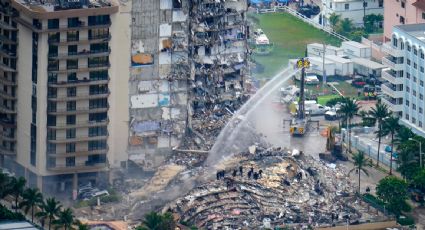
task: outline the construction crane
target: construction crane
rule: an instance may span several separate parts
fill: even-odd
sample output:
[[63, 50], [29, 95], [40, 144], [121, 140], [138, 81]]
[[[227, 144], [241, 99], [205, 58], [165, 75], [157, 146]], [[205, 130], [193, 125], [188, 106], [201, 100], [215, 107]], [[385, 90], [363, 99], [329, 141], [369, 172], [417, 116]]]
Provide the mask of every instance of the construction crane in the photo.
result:
[[293, 119], [289, 120], [285, 120], [285, 122], [289, 122], [289, 130], [291, 135], [294, 136], [302, 136], [307, 132], [309, 127], [309, 123], [315, 122], [319, 128], [319, 124], [318, 121], [312, 121], [308, 115], [308, 117], [306, 116], [305, 105], [305, 97], [304, 93], [305, 89], [305, 69], [310, 67], [310, 61], [306, 58], [302, 58], [298, 60], [296, 64], [296, 68], [301, 69], [300, 88], [298, 103], [298, 110], [296, 115]]

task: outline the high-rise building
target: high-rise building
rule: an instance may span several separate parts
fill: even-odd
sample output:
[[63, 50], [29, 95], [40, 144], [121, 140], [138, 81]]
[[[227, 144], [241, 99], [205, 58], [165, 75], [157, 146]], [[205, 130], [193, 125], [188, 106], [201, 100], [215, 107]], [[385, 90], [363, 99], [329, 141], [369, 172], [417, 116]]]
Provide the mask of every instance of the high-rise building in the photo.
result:
[[383, 64], [389, 66], [389, 70], [383, 71], [382, 76], [387, 82], [381, 86], [385, 97], [381, 99], [384, 104], [388, 105], [391, 111], [399, 116], [402, 123], [411, 128], [416, 133], [425, 137], [425, 131], [424, 126], [425, 120], [424, 111], [425, 107], [424, 98], [425, 93], [424, 88], [425, 75], [424, 71], [425, 67], [425, 24], [412, 24], [395, 26], [394, 25], [391, 37], [391, 45], [386, 47], [383, 51], [388, 55], [383, 58]]
[[75, 193], [78, 183], [108, 177], [109, 168], [125, 166], [127, 159], [126, 149], [128, 132], [128, 81], [130, 61], [130, 28], [131, 18], [129, 6], [110, 0], [79, 1], [33, 0], [1, 0], [0, 25], [0, 56], [1, 60], [0, 69], [0, 125], [2, 126], [0, 138], [0, 154], [3, 166], [9, 168], [19, 176], [25, 176], [30, 186], [37, 186], [44, 192], [71, 191]]
[[246, 20], [247, 0], [218, 1], [206, 0], [141, 0], [132, 2], [132, 13], [133, 17], [132, 32], [132, 64], [130, 82], [130, 132], [128, 153], [131, 160], [136, 162], [146, 169], [153, 168], [161, 163], [171, 153], [173, 148], [181, 147], [183, 137], [187, 135], [193, 135], [197, 145], [206, 145], [212, 142], [208, 138], [215, 135], [217, 131], [211, 118], [215, 116], [223, 116], [223, 112], [216, 112], [220, 108], [227, 107], [229, 111], [237, 109], [242, 100], [245, 78], [247, 74], [247, 29]]

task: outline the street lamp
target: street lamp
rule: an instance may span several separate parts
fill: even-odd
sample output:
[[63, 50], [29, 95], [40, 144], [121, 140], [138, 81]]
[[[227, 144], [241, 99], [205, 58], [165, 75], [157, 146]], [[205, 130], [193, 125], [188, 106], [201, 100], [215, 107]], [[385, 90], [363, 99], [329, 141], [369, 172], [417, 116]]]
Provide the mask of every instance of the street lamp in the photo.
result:
[[423, 168], [422, 153], [421, 146], [421, 142], [412, 138], [409, 138], [410, 141], [413, 141], [419, 143], [419, 150], [420, 162], [420, 166], [421, 170]]

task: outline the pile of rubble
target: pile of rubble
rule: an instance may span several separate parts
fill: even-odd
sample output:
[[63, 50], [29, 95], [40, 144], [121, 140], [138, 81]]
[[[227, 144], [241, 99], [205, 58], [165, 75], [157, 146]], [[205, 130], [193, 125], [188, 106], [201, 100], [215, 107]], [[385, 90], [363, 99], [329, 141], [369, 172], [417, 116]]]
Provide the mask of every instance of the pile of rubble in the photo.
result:
[[302, 154], [295, 156], [286, 150], [278, 149], [263, 149], [259, 147], [252, 147], [249, 152], [243, 153], [236, 156], [240, 163], [224, 170], [217, 171], [217, 179], [199, 186], [192, 190], [185, 196], [176, 200], [164, 208], [175, 213], [180, 220], [197, 226], [204, 229], [219, 229], [227, 227], [234, 229], [239, 229], [244, 226], [254, 230], [262, 227], [271, 228], [279, 226], [297, 226], [301, 225], [326, 226], [357, 222], [363, 222], [381, 217], [379, 212], [357, 201], [353, 192], [354, 188], [350, 183], [346, 172], [334, 165], [326, 165]]

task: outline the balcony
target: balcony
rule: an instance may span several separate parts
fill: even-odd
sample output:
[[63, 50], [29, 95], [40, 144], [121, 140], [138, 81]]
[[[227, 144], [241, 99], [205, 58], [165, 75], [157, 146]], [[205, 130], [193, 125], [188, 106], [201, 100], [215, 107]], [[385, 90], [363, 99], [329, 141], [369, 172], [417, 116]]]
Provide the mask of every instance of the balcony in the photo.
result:
[[383, 57], [382, 60], [382, 64], [387, 66], [391, 68], [396, 71], [399, 71], [404, 70], [404, 64], [396, 63], [394, 59], [390, 59], [389, 57]]
[[384, 43], [382, 46], [382, 52], [383, 52], [389, 55], [396, 57], [403, 57], [404, 55], [404, 51], [402, 50], [400, 50], [394, 47], [392, 47], [391, 43]]
[[47, 113], [53, 115], [65, 115], [78, 114], [82, 114], [100, 112], [106, 112], [108, 111], [108, 107], [104, 108], [91, 108], [85, 107], [87, 108], [77, 108], [74, 110], [60, 109], [52, 110], [48, 110]]
[[66, 129], [73, 128], [88, 127], [105, 126], [109, 124], [109, 120], [105, 120], [101, 121], [89, 121], [77, 122], [76, 124], [58, 123], [57, 123], [53, 125], [48, 125], [48, 128], [53, 129]]
[[84, 142], [96, 140], [104, 140], [108, 138], [108, 135], [104, 135], [102, 136], [77, 136], [74, 138], [57, 138], [54, 140], [48, 140], [48, 142], [53, 143], [59, 144], [62, 143], [67, 143], [80, 142]]
[[15, 114], [17, 113], [15, 108], [7, 107], [9, 106], [0, 105], [0, 113], [9, 114]]
[[110, 41], [111, 37], [111, 35], [109, 34], [107, 35], [101, 36], [89, 37], [88, 39], [84, 39], [72, 40], [66, 38], [64, 39], [58, 39], [56, 38], [48, 40], [48, 43], [54, 45], [78, 45], [94, 43], [106, 42]]
[[5, 78], [0, 77], [0, 83], [5, 84], [3, 85], [16, 86], [17, 84], [17, 83], [13, 81], [9, 80]]
[[0, 97], [4, 99], [12, 100], [16, 100], [16, 96], [12, 95], [11, 95], [8, 93], [4, 91], [0, 90]]
[[0, 140], [5, 141], [12, 142], [16, 142], [16, 136], [13, 134], [3, 132], [3, 133], [0, 134]]
[[397, 91], [395, 87], [393, 87], [388, 84], [382, 84], [381, 86], [383, 93], [393, 98], [402, 98], [403, 96], [404, 91]]
[[403, 109], [403, 104], [396, 104], [395, 101], [394, 101], [390, 98], [386, 97], [382, 97], [381, 100], [382, 103], [387, 105], [389, 109], [390, 110], [395, 113], [398, 112], [402, 111]]
[[1, 55], [7, 58], [15, 58], [17, 57], [16, 52], [12, 52], [4, 48], [0, 48], [0, 55]]
[[109, 69], [110, 65], [109, 61], [105, 63], [100, 63], [85, 65], [79, 65], [77, 69], [67, 69], [66, 66], [60, 68], [55, 66], [47, 69], [49, 70], [47, 71], [54, 73], [65, 73], [63, 74], [78, 72], [76, 73], [82, 72], [86, 72], [100, 70], [105, 70]]
[[111, 50], [109, 48], [108, 50], [94, 51], [86, 50], [88, 51], [83, 51], [72, 53], [66, 53], [56, 54], [51, 56], [49, 55], [50, 58], [55, 59], [74, 59], [78, 58], [97, 57], [107, 56], [110, 54]]
[[16, 123], [17, 122], [6, 119], [0, 119], [0, 125], [4, 127], [11, 128], [16, 128]]
[[70, 166], [59, 164], [54, 165], [50, 166], [48, 164], [47, 168], [48, 170], [53, 171], [65, 172], [72, 171], [74, 172], [75, 171], [81, 172], [95, 170], [104, 169], [106, 170], [108, 166], [108, 163], [106, 162], [102, 163], [98, 163], [86, 161], [85, 163], [81, 164], [76, 164], [72, 166]]
[[32, 30], [32, 31], [40, 33], [41, 32], [58, 32], [70, 30], [78, 30], [89, 29], [104, 28], [108, 28], [111, 26], [111, 22], [106, 22], [103, 24], [93, 25], [81, 24], [80, 26], [76, 27], [68, 27], [68, 25], [60, 25], [58, 26], [60, 27], [48, 29], [50, 28], [42, 28], [38, 26], [36, 26], [24, 19], [20, 18], [15, 18], [14, 20], [19, 23]]
[[398, 77], [392, 74], [390, 70], [386, 70], [388, 71], [382, 71], [382, 78], [383, 78], [389, 82], [393, 84], [403, 84], [403, 79], [402, 77]]
[[56, 95], [56, 97], [48, 97], [48, 100], [51, 101], [61, 101], [78, 100], [85, 100], [94, 99], [105, 98], [109, 96], [111, 94], [108, 92], [105, 93], [92, 95], [89, 94], [76, 96], [74, 97], [70, 97], [66, 95]]
[[0, 28], [4, 30], [10, 30], [17, 31], [18, 29], [10, 25], [5, 23], [6, 22], [0, 21]]
[[[67, 81], [53, 82], [48, 83], [49, 86], [56, 88], [68, 87], [85, 85], [93, 85], [104, 84], [108, 84], [109, 82], [109, 78], [105, 80], [93, 80], [87, 79], [71, 81]], [[1, 78], [0, 81], [1, 83]]]
[[107, 153], [109, 149], [107, 147], [106, 149], [92, 150], [84, 150], [67, 153], [48, 153], [49, 157], [63, 158], [64, 157], [74, 157], [87, 156], [97, 154], [102, 154]]
[[16, 72], [18, 71], [2, 63], [0, 63], [0, 69], [7, 72]]
[[9, 38], [3, 35], [0, 35], [0, 41], [4, 44], [17, 44], [16, 38], [14, 39]]
[[14, 149], [10, 149], [3, 146], [0, 146], [0, 155], [16, 155], [16, 153]]

